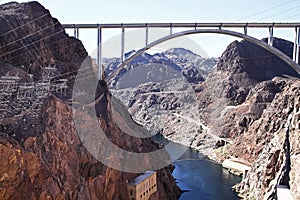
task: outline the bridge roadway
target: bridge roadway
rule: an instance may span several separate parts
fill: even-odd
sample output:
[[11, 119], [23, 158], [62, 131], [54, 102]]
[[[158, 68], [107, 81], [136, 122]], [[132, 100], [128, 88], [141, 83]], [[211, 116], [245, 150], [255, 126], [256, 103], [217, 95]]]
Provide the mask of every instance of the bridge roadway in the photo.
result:
[[245, 22], [241, 23], [128, 23], [96, 24], [63, 24], [63, 27], [68, 29], [79, 28], [147, 28], [145, 27], [153, 28], [171, 28], [169, 27], [178, 28], [242, 28], [246, 27], [253, 28], [267, 28], [271, 27], [276, 28], [290, 28], [294, 27], [295, 28], [300, 26], [300, 22], [274, 23], [250, 23]]

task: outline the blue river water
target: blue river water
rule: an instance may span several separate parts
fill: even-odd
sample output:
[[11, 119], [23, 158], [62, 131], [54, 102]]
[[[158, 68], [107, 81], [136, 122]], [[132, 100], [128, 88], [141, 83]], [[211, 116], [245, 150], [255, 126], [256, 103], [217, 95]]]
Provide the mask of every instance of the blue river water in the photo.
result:
[[221, 165], [207, 159], [201, 154], [196, 151], [189, 149], [181, 158], [174, 162], [175, 168], [173, 172], [173, 177], [177, 179], [177, 184], [182, 190], [186, 191], [180, 196], [179, 200], [226, 200], [230, 200], [239, 199], [236, 193], [231, 190], [231, 187], [241, 181], [241, 177], [236, 176], [231, 174], [225, 169]]

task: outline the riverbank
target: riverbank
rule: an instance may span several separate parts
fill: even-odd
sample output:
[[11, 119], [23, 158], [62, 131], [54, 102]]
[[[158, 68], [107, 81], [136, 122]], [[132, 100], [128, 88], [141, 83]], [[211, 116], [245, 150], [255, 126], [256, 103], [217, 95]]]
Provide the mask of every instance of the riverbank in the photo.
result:
[[232, 174], [227, 170], [222, 167], [222, 165], [212, 160], [208, 159], [208, 157], [190, 148], [178, 159], [174, 163], [175, 169], [172, 174], [176, 180], [177, 184], [183, 192], [179, 199], [181, 200], [198, 199], [239, 199], [238, 194], [234, 192], [231, 188], [235, 185], [241, 181], [241, 177]]
[[[172, 174], [176, 181], [178, 186], [183, 192], [179, 199], [181, 200], [198, 199], [239, 199], [238, 195], [239, 194], [232, 190], [233, 186], [241, 182], [242, 177], [229, 172], [227, 169], [223, 168], [222, 164], [221, 159], [211, 159], [222, 157], [216, 153], [216, 150], [219, 152], [219, 149], [215, 149], [211, 148], [210, 151], [211, 152], [210, 156], [204, 154], [198, 150], [189, 147], [180, 158], [173, 160], [175, 168]], [[184, 145], [167, 139], [163, 136], [158, 134], [152, 138], [154, 140], [164, 145], [166, 145], [170, 142], [176, 143], [175, 148], [168, 152], [172, 158], [179, 153], [178, 152], [182, 151]]]

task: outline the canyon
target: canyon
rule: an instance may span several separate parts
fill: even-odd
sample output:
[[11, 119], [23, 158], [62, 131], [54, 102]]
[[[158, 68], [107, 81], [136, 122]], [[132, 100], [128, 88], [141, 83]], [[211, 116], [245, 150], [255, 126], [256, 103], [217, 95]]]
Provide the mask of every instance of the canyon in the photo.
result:
[[[172, 78], [167, 78], [161, 81], [151, 80], [142, 76], [139, 79], [147, 81], [133, 85], [112, 89], [113, 94], [121, 99], [128, 108], [134, 119], [139, 123], [151, 130], [153, 134], [161, 134], [171, 140], [193, 148], [207, 155], [212, 159], [221, 162], [225, 159], [230, 158], [238, 159], [251, 166], [251, 170], [235, 188], [245, 199], [270, 199], [274, 198], [277, 185], [285, 185], [290, 188], [295, 199], [299, 198], [298, 188], [299, 186], [297, 165], [299, 134], [299, 74], [285, 63], [267, 51], [244, 40], [231, 43], [224, 52], [215, 66], [207, 73], [201, 81], [192, 83], [177, 71], [167, 64], [158, 63], [159, 58], [154, 61], [152, 65], [145, 63], [138, 66], [132, 65], [131, 72], [118, 79], [119, 85], [126, 81], [132, 84], [131, 77], [143, 74], [142, 69], [151, 71], [152, 67], [166, 74], [173, 74]], [[293, 49], [293, 43], [279, 38], [274, 38], [274, 46], [291, 57]], [[194, 63], [196, 69], [202, 67]], [[262, 40], [267, 42], [267, 38]]]

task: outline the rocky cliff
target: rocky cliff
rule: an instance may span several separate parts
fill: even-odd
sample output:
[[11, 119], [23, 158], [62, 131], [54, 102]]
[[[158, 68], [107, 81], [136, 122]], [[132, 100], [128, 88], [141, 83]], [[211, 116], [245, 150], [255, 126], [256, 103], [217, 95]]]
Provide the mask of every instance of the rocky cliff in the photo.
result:
[[[126, 182], [138, 175], [133, 173], [126, 173], [108, 167], [99, 162], [86, 148], [83, 144], [78, 135], [72, 117], [72, 108], [64, 102], [55, 97], [50, 95], [44, 105], [42, 111], [39, 121], [39, 128], [40, 132], [33, 132], [34, 135], [24, 138], [24, 135], [21, 142], [18, 137], [11, 136], [17, 131], [21, 136], [23, 131], [19, 129], [13, 131], [7, 134], [1, 132], [1, 189], [0, 191], [1, 199], [18, 199], [22, 198], [31, 199], [104, 199], [129, 199]], [[149, 151], [154, 150], [158, 146], [149, 141], [134, 140], [128, 141], [129, 138], [121, 137], [122, 131], [116, 126], [112, 120], [108, 120], [100, 119], [103, 127], [106, 126], [106, 133], [110, 135], [110, 139], [121, 146], [126, 144], [128, 149], [132, 149], [138, 152], [137, 147], [142, 151]], [[171, 175], [172, 168], [166, 168], [158, 171], [158, 179], [159, 197], [167, 199], [174, 199], [179, 194], [178, 189]], [[81, 118], [84, 122], [83, 126], [88, 127], [94, 126], [91, 117], [86, 113], [80, 113]], [[17, 122], [12, 119], [7, 119], [11, 122], [1, 123], [4, 126], [8, 126]], [[100, 147], [100, 152], [104, 152], [106, 149]], [[146, 156], [144, 161], [147, 162]]]
[[300, 139], [299, 130], [299, 104], [300, 96], [299, 92], [300, 80], [281, 80], [277, 78], [270, 82], [283, 86], [280, 92], [276, 93], [273, 100], [266, 106], [261, 115], [257, 120], [253, 120], [245, 123], [247, 130], [245, 133], [238, 136], [231, 148], [233, 155], [249, 160], [253, 162], [251, 170], [238, 187], [238, 190], [248, 199], [273, 199], [276, 185], [285, 185], [289, 187], [295, 199], [300, 199], [299, 190], [299, 143]]
[[[199, 91], [198, 98], [200, 102], [199, 106], [202, 110], [204, 119], [209, 127], [220, 127], [213, 130], [218, 135], [229, 139], [233, 142], [224, 146], [219, 149], [225, 150], [225, 156], [233, 156], [245, 161], [252, 163], [251, 170], [237, 188], [246, 199], [270, 199], [274, 198], [276, 185], [280, 184], [290, 186], [294, 196], [297, 200], [299, 196], [296, 188], [300, 187], [298, 177], [295, 173], [299, 167], [298, 161], [290, 158], [297, 158], [299, 138], [299, 120], [298, 107], [299, 95], [298, 91], [300, 82], [298, 74], [286, 64], [266, 51], [256, 46], [245, 41], [231, 43], [223, 54], [215, 72], [211, 74], [211, 78], [197, 88]], [[275, 38], [274, 46], [291, 57], [293, 43], [281, 39]]]
[[[66, 100], [72, 94], [75, 76], [80, 70], [82, 74], [78, 77], [80, 85], [89, 86], [84, 76], [88, 76], [89, 80], [96, 81], [90, 59], [80, 41], [67, 35], [59, 22], [50, 15], [49, 11], [35, 1], [27, 3], [9, 3], [0, 6], [0, 20], [1, 25], [0, 34], [0, 56], [1, 62], [0, 67], [1, 83], [3, 87], [1, 91], [0, 146], [0, 199], [129, 199], [126, 185], [128, 180], [138, 175], [137, 173], [124, 172], [105, 166], [85, 145], [74, 121], [74, 114], [80, 116], [81, 121], [80, 126], [88, 130], [94, 130], [95, 125], [100, 127], [111, 142], [123, 149], [134, 152], [150, 152], [162, 147], [148, 139], [144, 139], [127, 136], [123, 129], [132, 118], [125, 119], [120, 115], [116, 115], [116, 111], [122, 113], [127, 112], [114, 107], [113, 101], [105, 83], [99, 83], [97, 90], [92, 93], [92, 100], [102, 97], [90, 107], [96, 108], [96, 120], [91, 117], [90, 110], [78, 102], [75, 107]], [[180, 193], [171, 174], [172, 166], [157, 170], [158, 176], [158, 193], [152, 198], [161, 199], [176, 199]], [[67, 81], [67, 91], [61, 91], [62, 88], [55, 89], [57, 82], [63, 78]], [[150, 159], [145, 155], [144, 162], [132, 163], [132, 166], [150, 163]], [[97, 153], [107, 152], [105, 146], [96, 145]], [[117, 158], [113, 152], [109, 158], [113, 161], [124, 159], [120, 154]], [[130, 126], [132, 131], [143, 129], [135, 124]], [[90, 141], [98, 139], [92, 136], [88, 135], [84, 138]], [[166, 153], [161, 156], [168, 161], [168, 157]], [[91, 91], [80, 91], [81, 95]], [[21, 112], [7, 112], [17, 110]], [[35, 112], [34, 116], [30, 115]]]
[[[298, 177], [295, 173], [299, 167], [298, 161], [291, 159], [297, 157], [299, 138], [299, 119], [297, 106], [299, 99], [299, 75], [294, 70], [281, 60], [265, 50], [250, 43], [245, 41], [238, 42], [236, 41], [229, 45], [223, 54], [218, 64], [216, 69], [205, 82], [195, 87], [198, 94], [199, 107], [202, 119], [209, 128], [218, 136], [229, 139], [229, 144], [222, 141], [216, 143], [216, 146], [223, 146], [216, 150], [218, 156], [221, 154], [223, 158], [233, 156], [250, 163], [252, 163], [251, 170], [237, 188], [246, 199], [270, 199], [274, 198], [276, 185], [280, 184], [290, 186], [294, 196], [297, 200], [299, 196], [296, 188], [300, 187]], [[293, 44], [289, 42], [275, 37], [274, 46], [291, 57]]]
[[[54, 75], [57, 78], [67, 78], [71, 80], [75, 78], [76, 73], [84, 59], [88, 56], [81, 41], [73, 37], [68, 37], [58, 20], [52, 17], [49, 11], [47, 10], [37, 2], [21, 3], [8, 3], [0, 6], [0, 21], [1, 25], [0, 34], [0, 43], [1, 47], [0, 52], [0, 59], [18, 68], [19, 74], [23, 71], [33, 75], [34, 81], [42, 79], [43, 69], [47, 67], [55, 67], [57, 70]], [[13, 70], [11, 69], [2, 71], [2, 73]], [[67, 84], [71, 85], [71, 81]], [[16, 72], [10, 74], [14, 75]]]

